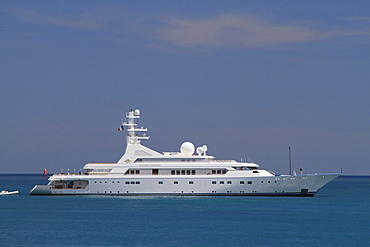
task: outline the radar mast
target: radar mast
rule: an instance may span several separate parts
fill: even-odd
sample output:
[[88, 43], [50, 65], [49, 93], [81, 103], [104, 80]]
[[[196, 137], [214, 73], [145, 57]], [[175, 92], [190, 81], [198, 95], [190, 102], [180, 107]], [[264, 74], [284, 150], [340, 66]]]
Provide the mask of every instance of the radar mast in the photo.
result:
[[137, 127], [138, 123], [135, 123], [135, 119], [139, 119], [140, 117], [140, 110], [138, 109], [137, 108], [134, 112], [131, 108], [130, 110], [126, 115], [126, 120], [122, 121], [122, 125], [120, 129], [118, 130], [123, 130], [125, 126], [126, 128], [127, 134], [126, 141], [127, 139], [127, 144], [140, 144], [140, 140], [148, 139], [151, 138], [144, 133], [142, 136], [137, 136], [139, 135], [135, 133], [138, 132], [144, 132], [148, 131], [147, 128], [142, 127], [138, 128]]

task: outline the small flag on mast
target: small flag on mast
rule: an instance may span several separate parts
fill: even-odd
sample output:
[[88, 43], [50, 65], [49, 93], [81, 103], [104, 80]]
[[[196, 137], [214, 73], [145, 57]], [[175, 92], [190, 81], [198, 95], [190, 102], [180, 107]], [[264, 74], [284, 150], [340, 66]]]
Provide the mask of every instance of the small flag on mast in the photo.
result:
[[45, 168], [44, 167], [43, 176], [44, 176], [48, 174], [48, 170]]

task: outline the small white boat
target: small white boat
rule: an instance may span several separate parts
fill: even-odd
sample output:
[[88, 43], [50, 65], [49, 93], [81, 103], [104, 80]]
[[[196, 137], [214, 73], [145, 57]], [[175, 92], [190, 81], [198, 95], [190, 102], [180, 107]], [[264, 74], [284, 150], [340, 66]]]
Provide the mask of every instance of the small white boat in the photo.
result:
[[19, 193], [19, 191], [12, 191], [10, 192], [6, 190], [2, 190], [0, 193], [0, 195], [14, 195]]

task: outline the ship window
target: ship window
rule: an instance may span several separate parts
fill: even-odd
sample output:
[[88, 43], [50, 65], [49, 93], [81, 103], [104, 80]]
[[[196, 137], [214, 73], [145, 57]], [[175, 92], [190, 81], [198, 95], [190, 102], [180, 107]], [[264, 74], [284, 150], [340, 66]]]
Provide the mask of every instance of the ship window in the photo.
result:
[[257, 171], [253, 171], [253, 173], [260, 173]]
[[130, 174], [135, 174], [135, 171], [134, 170], [130, 170]]
[[196, 175], [196, 170], [192, 170], [192, 175]]
[[171, 175], [175, 175], [176, 173], [176, 171], [175, 170], [171, 170]]
[[125, 184], [130, 184], [130, 182], [129, 181], [125, 181]]
[[137, 159], [136, 162], [142, 162], [144, 160], [140, 159]]
[[252, 181], [249, 181], [246, 183], [251, 184], [252, 184]]
[[220, 184], [224, 184], [224, 181], [220, 181]]
[[158, 175], [159, 174], [159, 170], [157, 169], [152, 169], [152, 175]]
[[260, 182], [263, 183], [263, 181]]
[[221, 170], [217, 170], [217, 174], [221, 174]]
[[117, 183], [120, 183], [120, 181], [117, 181]]
[[131, 184], [135, 184], [135, 182], [133, 181], [131, 181]]
[[189, 181], [189, 184], [193, 184], [194, 182], [193, 181]]
[[93, 182], [96, 183], [96, 181]]
[[190, 175], [190, 170], [186, 170], [186, 175]]
[[139, 184], [140, 184], [140, 181], [137, 181], [134, 183]]
[[178, 184], [178, 181], [174, 181], [174, 184]]
[[136, 170], [136, 174], [140, 174], [140, 170]]
[[163, 181], [158, 181], [158, 184], [163, 184]]
[[216, 170], [212, 170], [212, 174], [216, 174]]
[[212, 184], [217, 184], [217, 182], [216, 181], [212, 181]]
[[232, 184], [232, 181], [227, 181], [227, 184]]
[[181, 175], [185, 175], [185, 170], [181, 170]]
[[180, 175], [180, 170], [176, 170], [176, 175]]
[[271, 181], [268, 181], [269, 184]]
[[226, 174], [227, 172], [227, 170], [222, 170], [222, 174]]
[[240, 184], [244, 184], [244, 181], [240, 181]]
[[114, 183], [114, 181], [111, 182]]
[[107, 181], [104, 182], [107, 183]]

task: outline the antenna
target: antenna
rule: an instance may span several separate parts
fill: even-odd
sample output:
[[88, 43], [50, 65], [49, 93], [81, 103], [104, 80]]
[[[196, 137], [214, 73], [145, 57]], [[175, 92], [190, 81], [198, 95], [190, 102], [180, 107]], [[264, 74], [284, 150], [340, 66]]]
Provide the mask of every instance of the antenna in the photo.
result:
[[289, 175], [292, 175], [292, 173], [291, 170], [292, 172], [291, 165], [291, 147], [289, 147]]

